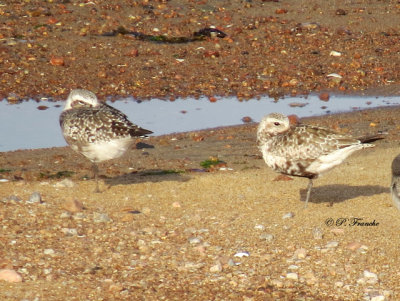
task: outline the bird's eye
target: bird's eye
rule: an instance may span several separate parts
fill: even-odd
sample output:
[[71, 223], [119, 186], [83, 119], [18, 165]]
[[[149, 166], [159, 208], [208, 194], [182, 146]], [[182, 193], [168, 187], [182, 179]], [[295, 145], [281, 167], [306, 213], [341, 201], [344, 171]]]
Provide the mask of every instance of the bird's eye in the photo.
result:
[[278, 122], [274, 122], [275, 127], [276, 126], [279, 126], [281, 124]]

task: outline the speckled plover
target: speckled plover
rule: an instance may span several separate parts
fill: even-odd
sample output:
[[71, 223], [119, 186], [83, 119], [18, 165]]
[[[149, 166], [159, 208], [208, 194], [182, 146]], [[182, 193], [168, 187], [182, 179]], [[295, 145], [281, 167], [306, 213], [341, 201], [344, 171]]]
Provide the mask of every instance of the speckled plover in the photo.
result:
[[260, 150], [267, 165], [271, 168], [280, 173], [294, 176], [305, 177], [309, 179], [305, 207], [307, 207], [314, 179], [323, 173], [328, 171], [341, 163], [349, 156], [356, 151], [365, 148], [375, 147], [373, 144], [366, 144], [370, 142], [383, 138], [379, 136], [373, 136], [356, 139], [351, 136], [338, 133], [330, 129], [307, 125], [301, 125], [291, 126], [287, 116], [277, 113], [271, 113], [263, 118], [258, 127], [257, 134], [257, 142]]
[[392, 172], [391, 191], [392, 199], [395, 206], [400, 210], [400, 155], [399, 155], [397, 156], [396, 156], [392, 163]]
[[95, 94], [87, 90], [81, 89], [76, 89], [71, 91], [68, 97], [64, 108], [59, 120], [65, 140], [71, 147], [75, 151], [82, 154], [90, 160], [93, 164], [93, 169], [96, 186], [95, 192], [99, 192], [98, 177], [98, 163], [104, 161], [117, 158], [125, 153], [135, 141], [137, 137], [145, 137], [153, 132], [142, 128], [134, 124], [128, 120], [127, 116], [120, 111], [104, 103], [99, 102]]

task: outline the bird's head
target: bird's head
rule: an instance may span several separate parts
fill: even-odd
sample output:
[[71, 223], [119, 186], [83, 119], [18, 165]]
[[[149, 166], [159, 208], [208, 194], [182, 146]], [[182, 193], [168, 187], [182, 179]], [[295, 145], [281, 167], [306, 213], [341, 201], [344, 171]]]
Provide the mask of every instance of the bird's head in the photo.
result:
[[75, 89], [70, 92], [70, 93], [66, 101], [65, 108], [64, 106], [64, 111], [67, 110], [74, 108], [87, 107], [87, 108], [91, 107], [95, 107], [99, 105], [100, 104], [95, 94], [94, 93], [84, 89]]

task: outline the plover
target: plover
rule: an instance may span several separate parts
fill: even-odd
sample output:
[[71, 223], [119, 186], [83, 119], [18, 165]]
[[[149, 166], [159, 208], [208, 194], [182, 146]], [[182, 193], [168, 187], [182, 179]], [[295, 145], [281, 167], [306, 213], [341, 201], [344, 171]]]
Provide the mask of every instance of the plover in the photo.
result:
[[399, 155], [397, 156], [396, 156], [392, 163], [392, 173], [391, 190], [391, 194], [394, 205], [400, 210], [400, 155]]
[[128, 120], [127, 116], [120, 111], [104, 103], [99, 102], [95, 94], [87, 90], [81, 89], [76, 89], [71, 91], [68, 97], [64, 108], [59, 120], [63, 135], [66, 141], [74, 151], [82, 154], [90, 160], [93, 164], [93, 170], [96, 183], [96, 192], [99, 192], [98, 177], [98, 163], [120, 157], [128, 150], [135, 141], [137, 137], [145, 137], [153, 132], [142, 128], [134, 124]]
[[289, 175], [308, 178], [309, 180], [305, 205], [307, 207], [314, 179], [323, 173], [328, 171], [341, 163], [349, 156], [356, 151], [365, 148], [375, 147], [373, 144], [367, 144], [367, 142], [372, 142], [382, 138], [377, 136], [373, 136], [356, 139], [351, 136], [338, 133], [330, 129], [307, 125], [299, 125], [291, 126], [287, 116], [277, 113], [271, 113], [263, 118], [258, 127], [257, 134], [257, 143], [265, 161], [268, 166], [278, 172]]

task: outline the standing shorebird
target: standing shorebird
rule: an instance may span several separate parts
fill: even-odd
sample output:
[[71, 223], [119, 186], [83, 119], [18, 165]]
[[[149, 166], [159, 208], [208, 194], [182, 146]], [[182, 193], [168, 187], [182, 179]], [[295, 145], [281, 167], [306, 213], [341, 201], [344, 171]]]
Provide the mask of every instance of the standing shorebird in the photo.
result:
[[399, 155], [397, 156], [396, 156], [392, 163], [392, 173], [391, 192], [392, 199], [395, 206], [400, 210], [400, 155]]
[[137, 137], [145, 137], [153, 132], [142, 128], [134, 124], [128, 120], [127, 116], [118, 110], [104, 103], [99, 102], [95, 94], [87, 90], [81, 89], [76, 89], [71, 91], [59, 119], [64, 138], [74, 151], [82, 154], [90, 160], [93, 164], [93, 170], [96, 183], [96, 188], [95, 192], [99, 192], [98, 177], [98, 163], [120, 157], [128, 150], [135, 141]]
[[259, 148], [267, 165], [276, 171], [284, 174], [301, 177], [305, 177], [309, 179], [305, 207], [307, 206], [313, 184], [313, 180], [323, 173], [328, 171], [341, 163], [349, 156], [356, 151], [365, 148], [375, 147], [373, 144], [365, 144], [382, 138], [377, 136], [373, 136], [357, 139], [347, 135], [341, 134], [329, 129], [325, 128], [307, 125], [303, 125], [291, 126], [287, 116], [277, 113], [271, 113], [263, 118], [258, 127], [257, 134], [257, 140]]

